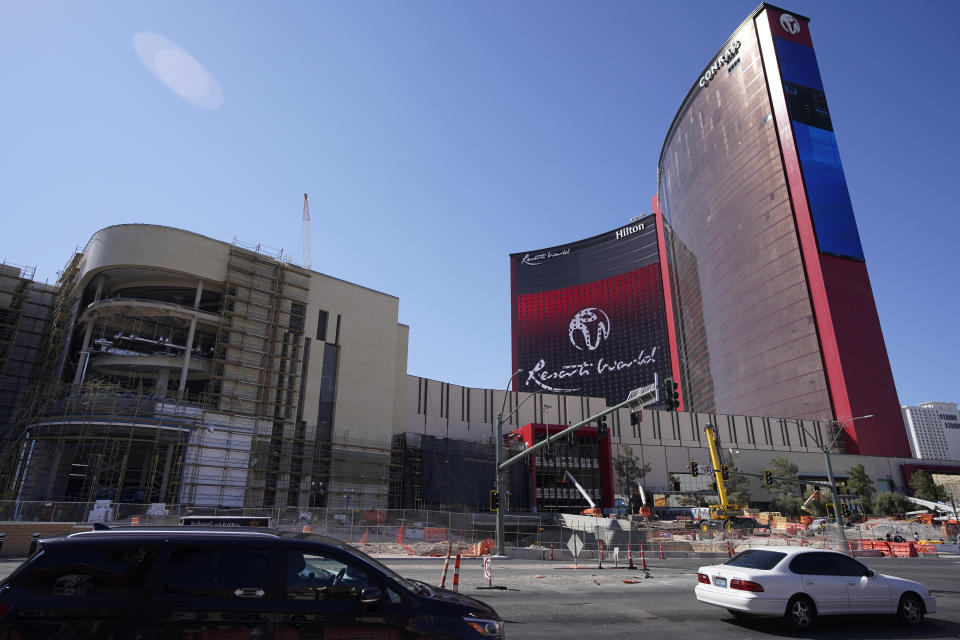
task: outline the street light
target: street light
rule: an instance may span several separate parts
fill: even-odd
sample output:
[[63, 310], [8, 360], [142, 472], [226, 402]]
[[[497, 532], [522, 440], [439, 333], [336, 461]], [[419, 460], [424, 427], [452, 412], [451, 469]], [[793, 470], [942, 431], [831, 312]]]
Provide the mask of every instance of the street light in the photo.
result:
[[521, 373], [523, 369], [517, 369], [507, 380], [502, 406], [497, 418], [495, 449], [495, 490], [497, 495], [496, 524], [496, 534], [497, 556], [505, 556], [504, 508], [503, 481], [504, 471], [500, 469], [503, 459], [503, 438], [502, 429], [503, 425], [509, 418], [514, 413], [528, 400], [536, 394], [532, 394], [519, 403], [505, 418], [503, 414], [510, 385], [516, 375]]
[[[834, 477], [830, 455], [831, 450], [847, 425], [857, 420], [875, 417], [872, 413], [864, 416], [854, 417], [848, 420], [841, 425], [832, 441], [829, 445], [820, 447], [824, 454], [825, 458], [828, 481], [830, 485], [834, 507], [836, 520], [841, 542], [841, 551], [849, 555], [850, 551], [849, 545], [844, 530], [838, 496], [838, 491]], [[801, 421], [796, 421], [801, 428], [814, 442], [818, 442], [818, 438], [814, 437], [803, 425]]]

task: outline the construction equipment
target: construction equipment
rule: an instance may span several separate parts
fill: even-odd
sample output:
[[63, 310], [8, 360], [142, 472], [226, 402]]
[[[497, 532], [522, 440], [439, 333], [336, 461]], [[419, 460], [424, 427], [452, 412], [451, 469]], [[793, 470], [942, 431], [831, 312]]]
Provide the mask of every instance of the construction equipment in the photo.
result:
[[567, 470], [565, 470], [565, 474], [587, 501], [590, 506], [589, 508], [582, 511], [580, 515], [586, 515], [598, 517], [603, 517], [602, 509], [598, 508], [593, 500], [572, 474]]
[[308, 194], [304, 192], [304, 201], [302, 215], [301, 234], [303, 247], [302, 251], [303, 253], [302, 257], [304, 265], [308, 270], [312, 269], [311, 242], [310, 215], [308, 201]]
[[696, 526], [703, 531], [715, 529], [755, 528], [759, 525], [755, 519], [742, 517], [742, 510], [738, 505], [728, 502], [725, 481], [729, 476], [728, 466], [724, 464], [718, 444], [715, 426], [707, 424], [704, 429], [711, 457], [711, 462], [719, 496], [720, 504], [709, 505], [710, 519], [701, 519]]
[[807, 498], [801, 506], [801, 509], [811, 515], [816, 517], [818, 514], [816, 510], [809, 506], [808, 506], [811, 501], [821, 501], [822, 497], [821, 493], [819, 489], [817, 489]]
[[[924, 500], [908, 496], [907, 499], [916, 504], [925, 507], [938, 513], [938, 517], [933, 520], [942, 521], [951, 519], [956, 522], [958, 517], [956, 508], [945, 503]], [[906, 515], [920, 514], [924, 512], [909, 512]]]

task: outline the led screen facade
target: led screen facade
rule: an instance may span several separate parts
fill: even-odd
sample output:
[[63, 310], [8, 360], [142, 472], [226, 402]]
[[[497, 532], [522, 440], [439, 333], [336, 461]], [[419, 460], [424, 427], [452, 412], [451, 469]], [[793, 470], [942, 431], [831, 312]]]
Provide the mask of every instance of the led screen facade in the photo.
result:
[[630, 390], [653, 382], [654, 372], [661, 378], [670, 376], [671, 364], [664, 310], [664, 300], [654, 218], [650, 216], [624, 227], [584, 240], [561, 246], [511, 255], [513, 348], [514, 367], [523, 370], [518, 377], [520, 390], [604, 397], [610, 405], [624, 400]]
[[805, 25], [789, 14], [783, 13], [784, 21], [773, 37], [789, 113], [805, 185], [818, 246], [821, 252], [863, 261], [864, 257], [823, 87], [815, 54]]

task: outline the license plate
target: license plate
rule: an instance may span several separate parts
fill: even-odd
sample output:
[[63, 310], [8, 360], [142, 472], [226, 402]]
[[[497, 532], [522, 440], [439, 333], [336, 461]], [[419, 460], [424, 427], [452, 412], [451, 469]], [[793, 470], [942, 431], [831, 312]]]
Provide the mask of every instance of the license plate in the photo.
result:
[[714, 585], [718, 587], [727, 587], [727, 579], [722, 577], [715, 577], [714, 580]]

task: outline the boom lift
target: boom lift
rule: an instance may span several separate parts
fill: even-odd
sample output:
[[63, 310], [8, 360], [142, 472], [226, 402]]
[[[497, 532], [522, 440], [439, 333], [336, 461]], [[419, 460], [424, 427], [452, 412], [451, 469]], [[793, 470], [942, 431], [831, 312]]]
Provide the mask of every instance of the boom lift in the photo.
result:
[[587, 501], [590, 507], [581, 512], [581, 515], [586, 515], [598, 517], [604, 517], [601, 509], [597, 507], [595, 503], [589, 495], [572, 474], [567, 470], [565, 470], [565, 474]]
[[822, 498], [822, 494], [818, 488], [817, 490], [811, 493], [811, 494], [804, 502], [801, 506], [801, 509], [811, 515], [816, 517], [818, 514], [816, 510], [809, 506], [808, 506], [810, 502], [815, 501], [819, 502]]
[[[908, 496], [907, 499], [916, 504], [937, 512], [938, 516], [934, 519], [939, 521], [950, 520], [952, 515], [953, 521], [957, 522], [957, 510], [953, 507], [945, 503], [923, 500]], [[908, 512], [908, 514], [924, 513], [922, 512]]]

